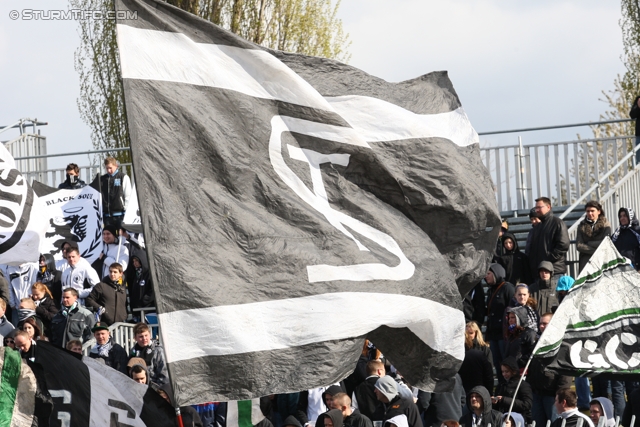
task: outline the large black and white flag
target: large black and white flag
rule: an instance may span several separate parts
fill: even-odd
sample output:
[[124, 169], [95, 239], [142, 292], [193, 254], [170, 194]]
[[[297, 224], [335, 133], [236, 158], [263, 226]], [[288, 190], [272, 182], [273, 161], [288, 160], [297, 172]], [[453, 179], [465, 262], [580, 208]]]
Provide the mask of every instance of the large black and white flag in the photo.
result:
[[80, 358], [64, 350], [55, 347], [47, 342], [38, 341], [35, 352], [35, 373], [43, 375], [49, 393], [53, 399], [54, 409], [51, 418], [51, 424], [72, 427], [103, 426], [162, 427], [174, 426], [175, 415], [170, 405], [148, 386], [138, 383], [96, 359], [85, 357]]
[[463, 357], [464, 318], [459, 295], [484, 276], [499, 230], [499, 217], [489, 174], [480, 161], [478, 140], [444, 71], [394, 85], [335, 61], [267, 51], [190, 14], [154, 0], [118, 0], [115, 8], [135, 12], [137, 19], [118, 21], [117, 35], [142, 222], [156, 288], [156, 300], [169, 369], [178, 404], [247, 399], [274, 393], [292, 392], [332, 383], [352, 373], [366, 336], [371, 339], [411, 383], [429, 391], [454, 375]]
[[100, 192], [90, 185], [77, 189], [58, 189], [50, 187], [36, 181], [33, 185], [34, 191], [38, 195], [39, 205], [39, 215], [45, 218], [48, 226], [43, 238], [40, 243], [40, 254], [49, 253], [57, 260], [62, 259], [62, 244], [67, 241], [76, 243], [80, 251], [80, 255], [90, 263], [96, 260], [102, 252], [103, 243], [102, 236], [102, 200]]
[[15, 161], [4, 145], [0, 143], [0, 264], [9, 265], [19, 265], [26, 262], [37, 262], [39, 257], [39, 246], [44, 235], [47, 224], [39, 209], [38, 198], [26, 179], [16, 167]]
[[621, 374], [640, 373], [640, 290], [640, 276], [624, 257], [619, 254], [611, 240], [607, 237], [598, 248], [559, 307], [541, 337], [534, 351], [536, 357], [550, 358], [549, 368], [560, 373], [573, 376], [584, 375], [591, 376], [601, 374]]

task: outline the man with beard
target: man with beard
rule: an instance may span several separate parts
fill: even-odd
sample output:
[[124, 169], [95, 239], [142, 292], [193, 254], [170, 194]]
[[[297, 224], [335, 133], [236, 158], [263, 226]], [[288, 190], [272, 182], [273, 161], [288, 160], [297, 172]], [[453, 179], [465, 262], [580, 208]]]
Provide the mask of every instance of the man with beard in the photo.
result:
[[109, 327], [105, 322], [98, 322], [91, 330], [94, 334], [97, 343], [91, 349], [89, 357], [96, 359], [103, 359], [106, 365], [126, 375], [128, 375], [127, 367], [128, 359], [126, 351], [118, 344], [114, 342], [110, 334]]

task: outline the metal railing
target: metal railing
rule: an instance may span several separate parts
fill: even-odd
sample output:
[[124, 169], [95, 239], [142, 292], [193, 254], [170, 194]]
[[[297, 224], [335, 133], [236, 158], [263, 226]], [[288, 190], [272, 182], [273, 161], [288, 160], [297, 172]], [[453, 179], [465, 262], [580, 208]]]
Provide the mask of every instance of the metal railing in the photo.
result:
[[[616, 137], [525, 145], [521, 144], [480, 149], [483, 162], [489, 171], [496, 187], [496, 193], [499, 209], [503, 211], [526, 209], [533, 206], [535, 198], [545, 195], [553, 199], [555, 205], [571, 205], [589, 188], [595, 183], [600, 181], [603, 172], [611, 170], [623, 158], [633, 150], [635, 136]], [[602, 190], [606, 191], [634, 167], [634, 160], [630, 156], [628, 164], [624, 164], [615, 169], [603, 186]], [[600, 185], [595, 191], [601, 191]]]

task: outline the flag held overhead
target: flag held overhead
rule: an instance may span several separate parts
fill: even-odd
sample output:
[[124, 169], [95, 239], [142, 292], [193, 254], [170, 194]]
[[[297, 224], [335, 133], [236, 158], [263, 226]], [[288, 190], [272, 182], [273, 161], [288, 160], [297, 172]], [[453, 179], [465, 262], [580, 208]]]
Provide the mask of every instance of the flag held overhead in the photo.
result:
[[352, 373], [366, 335], [413, 384], [432, 390], [444, 385], [456, 373], [463, 356], [464, 319], [460, 296], [484, 276], [499, 230], [499, 217], [490, 176], [480, 160], [478, 139], [445, 72], [433, 73], [411, 81], [392, 84], [335, 61], [269, 51], [181, 10], [154, 0], [117, 0], [116, 9], [137, 11], [137, 20], [118, 20], [117, 33], [141, 216], [154, 279], [160, 324], [177, 404], [183, 405], [208, 401], [249, 399], [269, 394], [297, 391], [336, 382]]

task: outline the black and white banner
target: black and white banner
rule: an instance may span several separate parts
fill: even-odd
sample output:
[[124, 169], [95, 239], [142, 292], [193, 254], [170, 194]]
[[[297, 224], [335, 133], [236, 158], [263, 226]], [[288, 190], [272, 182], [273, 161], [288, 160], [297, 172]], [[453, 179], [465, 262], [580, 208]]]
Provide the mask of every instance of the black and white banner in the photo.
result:
[[38, 196], [39, 212], [47, 221], [48, 227], [40, 244], [40, 253], [49, 253], [57, 260], [62, 259], [61, 249], [64, 241], [75, 242], [79, 247], [81, 256], [91, 263], [96, 260], [102, 251], [102, 200], [100, 192], [90, 185], [77, 189], [54, 189], [36, 181], [33, 185], [35, 191]]
[[534, 350], [536, 357], [550, 358], [549, 368], [566, 375], [576, 376], [581, 375], [616, 374], [623, 375], [640, 373], [640, 290], [640, 276], [623, 256], [619, 254], [610, 238], [606, 237], [594, 254], [557, 310]]
[[[186, 12], [153, 0], [118, 0], [116, 9], [137, 11], [137, 20], [118, 21], [117, 31], [137, 188], [169, 368], [178, 404], [234, 400], [307, 389], [336, 382], [351, 374], [367, 336], [412, 383], [428, 391], [443, 386], [456, 372], [463, 357], [464, 320], [460, 295], [484, 276], [501, 224], [490, 178], [480, 159], [478, 140], [444, 71], [394, 85], [336, 61], [267, 51]], [[197, 333], [184, 333], [196, 324]]]
[[38, 341], [35, 353], [35, 363], [40, 369], [34, 371], [37, 375], [41, 371], [54, 404], [54, 410], [51, 416], [51, 425], [59, 425], [69, 427], [105, 426], [164, 427], [174, 426], [175, 415], [171, 406], [149, 387], [138, 383], [95, 359], [85, 357], [81, 359], [46, 342]]
[[128, 206], [123, 219], [122, 227], [130, 233], [143, 233], [140, 213], [136, 187], [134, 185], [129, 201]]
[[16, 168], [15, 161], [4, 145], [0, 143], [0, 265], [19, 265], [26, 262], [37, 262], [39, 258], [39, 247], [47, 226], [45, 218], [41, 214], [38, 203], [37, 197], [27, 180]]

